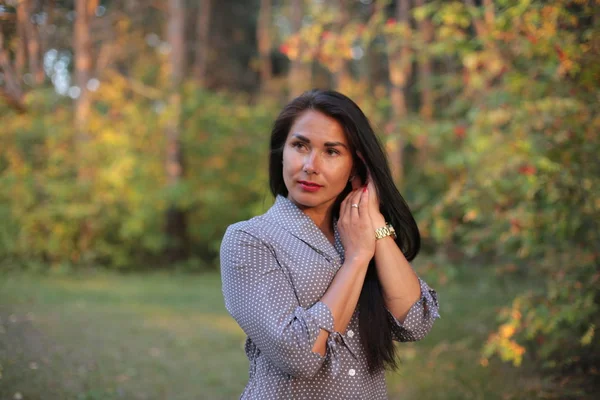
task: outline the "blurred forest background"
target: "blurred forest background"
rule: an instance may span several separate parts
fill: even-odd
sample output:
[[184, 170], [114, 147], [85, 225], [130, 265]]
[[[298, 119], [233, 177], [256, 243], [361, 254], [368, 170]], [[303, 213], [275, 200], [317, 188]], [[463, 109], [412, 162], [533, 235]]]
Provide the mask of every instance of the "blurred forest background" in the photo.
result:
[[267, 183], [268, 140], [272, 121], [288, 100], [313, 87], [337, 89], [361, 105], [385, 144], [397, 183], [417, 218], [425, 246], [415, 268], [439, 291], [442, 317], [422, 344], [401, 344], [402, 370], [389, 376], [391, 397], [439, 399], [592, 398], [600, 379], [600, 145], [600, 0], [195, 0], [0, 0], [0, 395], [3, 399], [236, 398], [247, 378], [242, 334], [223, 309], [218, 274], [218, 247], [227, 225], [263, 212], [272, 204]]

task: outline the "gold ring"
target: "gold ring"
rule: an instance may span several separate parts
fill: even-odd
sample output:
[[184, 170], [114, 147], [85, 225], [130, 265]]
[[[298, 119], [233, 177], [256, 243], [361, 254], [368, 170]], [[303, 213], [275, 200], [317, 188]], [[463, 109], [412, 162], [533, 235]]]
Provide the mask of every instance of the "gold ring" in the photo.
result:
[[351, 204], [351, 207], [355, 208], [359, 208], [359, 205], [357, 204]]

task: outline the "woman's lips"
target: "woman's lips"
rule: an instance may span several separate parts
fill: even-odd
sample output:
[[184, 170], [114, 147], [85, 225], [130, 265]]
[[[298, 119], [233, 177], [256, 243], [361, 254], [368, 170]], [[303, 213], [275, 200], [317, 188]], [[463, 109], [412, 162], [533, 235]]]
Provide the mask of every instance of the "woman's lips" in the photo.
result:
[[303, 181], [300, 181], [298, 182], [301, 188], [305, 191], [311, 192], [315, 192], [319, 190], [322, 186], [317, 184], [312, 183]]

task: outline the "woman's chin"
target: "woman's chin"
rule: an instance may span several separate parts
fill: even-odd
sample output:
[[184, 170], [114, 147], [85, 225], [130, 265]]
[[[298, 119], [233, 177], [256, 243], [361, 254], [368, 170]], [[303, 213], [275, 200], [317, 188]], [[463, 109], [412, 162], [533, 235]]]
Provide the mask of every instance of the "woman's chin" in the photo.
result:
[[293, 193], [291, 197], [289, 197], [294, 203], [303, 208], [311, 208], [321, 206], [329, 200], [324, 196], [322, 194], [299, 191], [300, 192]]

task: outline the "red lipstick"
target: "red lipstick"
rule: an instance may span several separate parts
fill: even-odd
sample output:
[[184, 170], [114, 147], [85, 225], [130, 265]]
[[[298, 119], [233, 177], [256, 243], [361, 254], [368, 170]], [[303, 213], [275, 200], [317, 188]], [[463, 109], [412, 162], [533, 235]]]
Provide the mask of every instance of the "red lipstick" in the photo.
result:
[[298, 181], [299, 184], [301, 188], [305, 191], [311, 192], [315, 192], [319, 190], [322, 186], [313, 182], [305, 181]]

